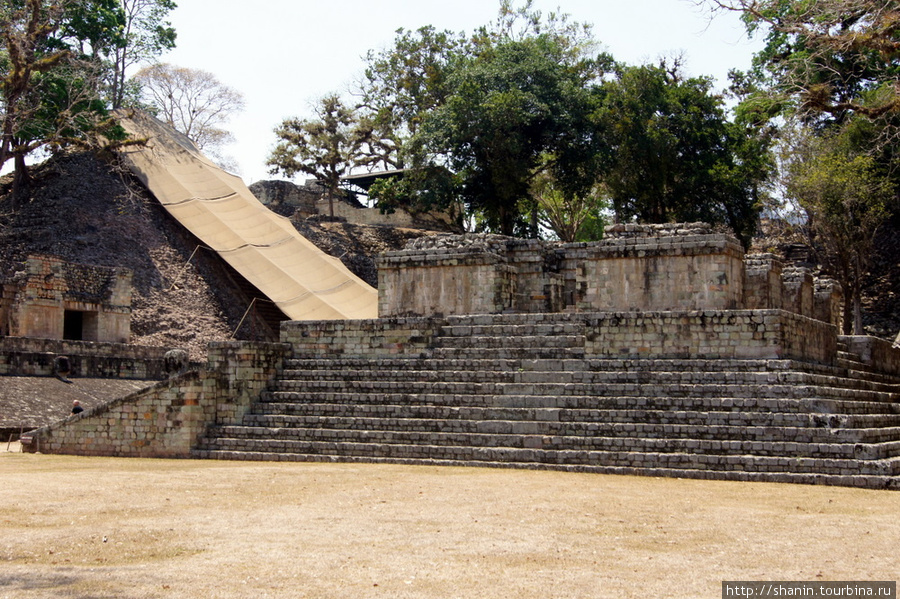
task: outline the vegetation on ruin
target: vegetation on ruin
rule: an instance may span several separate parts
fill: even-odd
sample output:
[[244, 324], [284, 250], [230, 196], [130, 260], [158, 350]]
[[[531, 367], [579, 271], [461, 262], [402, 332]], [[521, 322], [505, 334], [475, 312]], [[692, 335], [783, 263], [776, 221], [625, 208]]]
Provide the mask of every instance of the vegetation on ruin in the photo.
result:
[[[759, 187], [767, 172], [767, 138], [749, 127], [728, 122], [723, 98], [713, 92], [709, 79], [684, 77], [676, 62], [636, 67], [617, 63], [610, 54], [599, 52], [590, 27], [558, 14], [542, 15], [527, 2], [519, 8], [504, 0], [497, 20], [467, 36], [425, 27], [414, 32], [400, 30], [392, 48], [368, 55], [364, 79], [358, 84], [355, 123], [346, 125], [357, 134], [357, 153], [340, 155], [346, 167], [406, 168], [403, 178], [381, 180], [369, 191], [381, 208], [443, 209], [457, 215], [470, 229], [531, 237], [547, 232], [565, 240], [598, 238], [610, 205], [617, 219], [646, 221], [705, 220], [730, 226], [748, 243], [759, 208]], [[282, 173], [284, 155], [299, 156], [301, 143], [287, 133], [295, 119], [288, 119], [276, 132], [280, 142], [269, 161]], [[315, 152], [306, 150], [304, 173], [314, 172]], [[335, 160], [340, 154], [323, 145], [318, 153]], [[303, 144], [318, 143], [307, 137]]]
[[895, 2], [880, 0], [823, 0], [816, 2], [772, 0], [706, 0], [715, 11], [740, 11], [749, 33], [765, 36], [766, 46], [755, 56], [752, 72], [734, 74], [749, 90], [737, 110], [739, 114], [778, 125], [781, 169], [775, 180], [780, 186], [781, 209], [789, 213], [798, 233], [816, 250], [825, 269], [841, 283], [848, 298], [844, 323], [845, 333], [862, 333], [861, 288], [869, 271], [876, 235], [889, 218], [899, 216], [897, 198], [900, 185], [898, 153], [900, 137], [900, 12]]
[[175, 33], [162, 19], [175, 5], [169, 0], [10, 0], [0, 3], [0, 101], [2, 136], [0, 140], [0, 167], [11, 161], [15, 163], [17, 198], [21, 198], [29, 181], [25, 157], [41, 149], [53, 151], [73, 145], [89, 148], [111, 147], [124, 141], [126, 134], [110, 116], [110, 109], [121, 104], [125, 96], [125, 69], [136, 61], [152, 57], [174, 45]]

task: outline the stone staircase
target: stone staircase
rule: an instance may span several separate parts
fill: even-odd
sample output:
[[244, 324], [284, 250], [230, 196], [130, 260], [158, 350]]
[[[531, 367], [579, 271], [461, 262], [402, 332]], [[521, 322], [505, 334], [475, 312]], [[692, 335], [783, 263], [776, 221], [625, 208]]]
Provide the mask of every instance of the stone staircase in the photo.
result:
[[545, 320], [509, 315], [489, 318], [450, 317], [429, 350], [415, 356], [367, 359], [296, 354], [286, 362], [280, 378], [263, 394], [238, 426], [214, 426], [193, 452], [194, 457], [251, 460], [377, 462], [530, 468], [697, 478], [830, 484], [876, 488], [900, 488], [900, 378], [873, 373], [843, 347], [835, 366], [780, 360], [661, 359], [599, 359], [585, 355], [584, 325], [561, 318]]

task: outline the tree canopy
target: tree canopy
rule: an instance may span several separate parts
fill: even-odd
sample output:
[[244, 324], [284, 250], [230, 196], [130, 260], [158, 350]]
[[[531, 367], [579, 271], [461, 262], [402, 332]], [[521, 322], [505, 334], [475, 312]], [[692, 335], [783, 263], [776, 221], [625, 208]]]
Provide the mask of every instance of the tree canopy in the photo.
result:
[[714, 10], [739, 11], [750, 33], [765, 36], [766, 46], [755, 57], [751, 73], [735, 73], [734, 80], [747, 90], [737, 110], [740, 115], [774, 123], [782, 130], [780, 143], [787, 158], [782, 161], [783, 194], [801, 208], [805, 233], [827, 271], [842, 284], [846, 297], [843, 332], [862, 334], [860, 311], [862, 283], [868, 271], [877, 231], [898, 207], [900, 139], [900, 7], [892, 0], [705, 0]]
[[603, 99], [602, 120], [612, 145], [614, 158], [605, 179], [616, 215], [621, 219], [652, 223], [701, 221], [727, 224], [747, 243], [754, 230], [758, 208], [758, 189], [768, 173], [767, 140], [740, 125], [727, 120], [723, 97], [713, 93], [708, 78], [685, 78], [677, 64], [621, 67], [615, 79], [605, 82], [601, 88]]
[[329, 200], [330, 217], [334, 217], [334, 198], [338, 193], [341, 177], [346, 174], [359, 155], [360, 149], [367, 139], [369, 132], [359, 127], [353, 110], [344, 105], [338, 96], [330, 95], [320, 100], [316, 107], [316, 118], [305, 120], [293, 118], [285, 120], [276, 130], [279, 141], [267, 161], [272, 174], [282, 173], [290, 178], [299, 172], [309, 174], [321, 182], [326, 189]]
[[[124, 69], [132, 63], [122, 57], [135, 55], [147, 58], [174, 44], [174, 31], [161, 23], [162, 16], [175, 5], [169, 0], [13, 0], [0, 4], [0, 33], [3, 43], [0, 53], [0, 106], [2, 122], [2, 139], [0, 143], [0, 167], [14, 159], [16, 171], [16, 197], [28, 180], [25, 157], [42, 148], [54, 149], [74, 144], [86, 147], [104, 147], [124, 141], [126, 134], [110, 116], [109, 109], [117, 105], [124, 80]], [[141, 39], [141, 35], [158, 40], [154, 43]]]
[[[354, 119], [359, 145], [354, 156], [344, 153], [345, 168], [403, 168], [403, 178], [378, 181], [369, 191], [383, 211], [402, 205], [411, 209], [442, 209], [461, 213], [469, 227], [511, 235], [536, 236], [548, 228], [560, 238], [576, 238], [585, 232], [572, 231], [573, 223], [595, 223], [602, 219], [598, 211], [607, 196], [618, 219], [654, 221], [701, 219], [729, 225], [746, 241], [753, 229], [758, 210], [758, 186], [767, 171], [768, 139], [746, 124], [728, 122], [723, 102], [705, 78], [685, 78], [679, 71], [650, 66], [632, 67], [616, 63], [611, 55], [598, 51], [590, 27], [558, 14], [542, 15], [527, 1], [519, 9], [502, 0], [498, 19], [468, 36], [424, 27], [414, 31], [398, 30], [393, 47], [367, 55], [365, 75], [355, 91]], [[293, 146], [280, 127], [278, 152], [283, 154]]]

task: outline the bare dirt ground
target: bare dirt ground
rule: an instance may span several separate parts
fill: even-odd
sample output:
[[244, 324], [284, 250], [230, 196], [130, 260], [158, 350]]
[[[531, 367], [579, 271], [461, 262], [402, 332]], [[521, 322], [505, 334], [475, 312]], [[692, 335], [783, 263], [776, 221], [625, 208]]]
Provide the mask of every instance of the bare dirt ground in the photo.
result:
[[259, 463], [118, 459], [0, 453], [0, 598], [79, 597], [167, 598], [436, 597], [654, 597], [717, 598], [724, 580], [897, 580], [900, 576], [897, 539], [900, 535], [900, 493], [795, 485], [712, 482], [533, 471], [335, 464]]

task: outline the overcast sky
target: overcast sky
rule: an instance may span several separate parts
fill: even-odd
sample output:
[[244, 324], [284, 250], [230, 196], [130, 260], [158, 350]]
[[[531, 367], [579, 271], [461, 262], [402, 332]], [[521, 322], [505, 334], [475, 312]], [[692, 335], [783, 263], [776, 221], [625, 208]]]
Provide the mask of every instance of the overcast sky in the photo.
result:
[[[178, 8], [169, 15], [178, 34], [177, 49], [161, 57], [161, 61], [211, 72], [223, 83], [245, 94], [246, 110], [229, 123], [237, 141], [224, 152], [237, 160], [240, 174], [247, 184], [270, 177], [264, 162], [275, 142], [273, 129], [286, 117], [309, 117], [312, 103], [329, 92], [345, 92], [364, 69], [362, 58], [369, 49], [381, 50], [391, 46], [397, 28], [415, 29], [429, 24], [440, 30], [470, 31], [497, 18], [498, 0], [232, 0], [177, 0]], [[690, 0], [535, 0], [534, 7], [546, 13], [559, 9], [578, 21], [593, 24], [595, 37], [617, 60], [632, 64], [655, 61], [659, 57], [682, 53], [689, 75], [712, 75], [724, 88], [729, 68], [747, 69], [753, 52], [761, 47], [760, 40], [748, 40], [736, 15], [721, 15], [712, 20]]]

